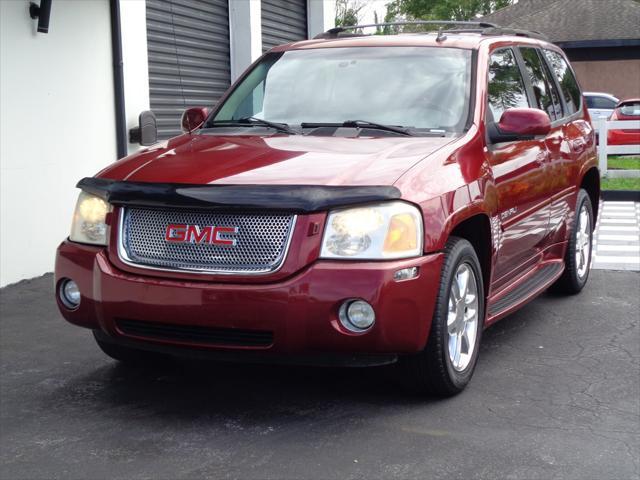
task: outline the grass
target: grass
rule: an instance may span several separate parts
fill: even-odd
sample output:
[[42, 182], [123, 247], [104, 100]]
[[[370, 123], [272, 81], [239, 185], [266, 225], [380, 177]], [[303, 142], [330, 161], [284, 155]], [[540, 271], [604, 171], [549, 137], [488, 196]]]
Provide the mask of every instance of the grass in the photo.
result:
[[640, 178], [603, 178], [601, 181], [601, 190], [625, 190], [640, 191]]
[[640, 157], [636, 156], [609, 156], [608, 161], [608, 169], [629, 170], [640, 170]]

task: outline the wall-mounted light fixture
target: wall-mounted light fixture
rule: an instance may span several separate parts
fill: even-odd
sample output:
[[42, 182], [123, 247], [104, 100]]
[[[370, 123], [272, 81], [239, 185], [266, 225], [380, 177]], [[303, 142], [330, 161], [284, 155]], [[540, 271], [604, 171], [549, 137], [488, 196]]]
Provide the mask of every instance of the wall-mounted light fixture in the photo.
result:
[[37, 31], [41, 33], [48, 33], [49, 29], [49, 24], [52, 0], [40, 0], [40, 6], [35, 3], [31, 2], [29, 6], [29, 13], [32, 19], [38, 18], [38, 22]]

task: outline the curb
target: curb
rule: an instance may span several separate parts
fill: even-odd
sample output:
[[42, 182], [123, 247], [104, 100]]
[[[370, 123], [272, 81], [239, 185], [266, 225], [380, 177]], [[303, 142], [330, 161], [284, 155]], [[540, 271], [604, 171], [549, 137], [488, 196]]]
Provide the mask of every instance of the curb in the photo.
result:
[[640, 191], [636, 190], [601, 190], [601, 196], [603, 200], [616, 201], [631, 201], [640, 202]]

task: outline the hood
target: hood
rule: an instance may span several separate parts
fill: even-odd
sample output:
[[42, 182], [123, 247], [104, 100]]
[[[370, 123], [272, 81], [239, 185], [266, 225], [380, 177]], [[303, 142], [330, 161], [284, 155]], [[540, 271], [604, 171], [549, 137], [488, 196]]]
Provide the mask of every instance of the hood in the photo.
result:
[[404, 173], [419, 161], [451, 142], [453, 138], [431, 137], [360, 137], [354, 138], [276, 135], [272, 136], [225, 136], [201, 134], [197, 135], [183, 135], [162, 143], [117, 162], [101, 172], [99, 177], [130, 181], [199, 184], [275, 184], [324, 185], [391, 185]]

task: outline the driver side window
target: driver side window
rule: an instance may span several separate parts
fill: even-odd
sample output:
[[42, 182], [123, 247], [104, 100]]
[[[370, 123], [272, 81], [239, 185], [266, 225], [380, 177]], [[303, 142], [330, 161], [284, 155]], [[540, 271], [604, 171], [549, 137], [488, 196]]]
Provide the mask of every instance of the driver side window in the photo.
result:
[[496, 51], [491, 54], [489, 65], [488, 92], [488, 105], [494, 122], [499, 122], [504, 111], [510, 108], [527, 108], [529, 105], [521, 72], [517, 64], [513, 51], [509, 48]]

